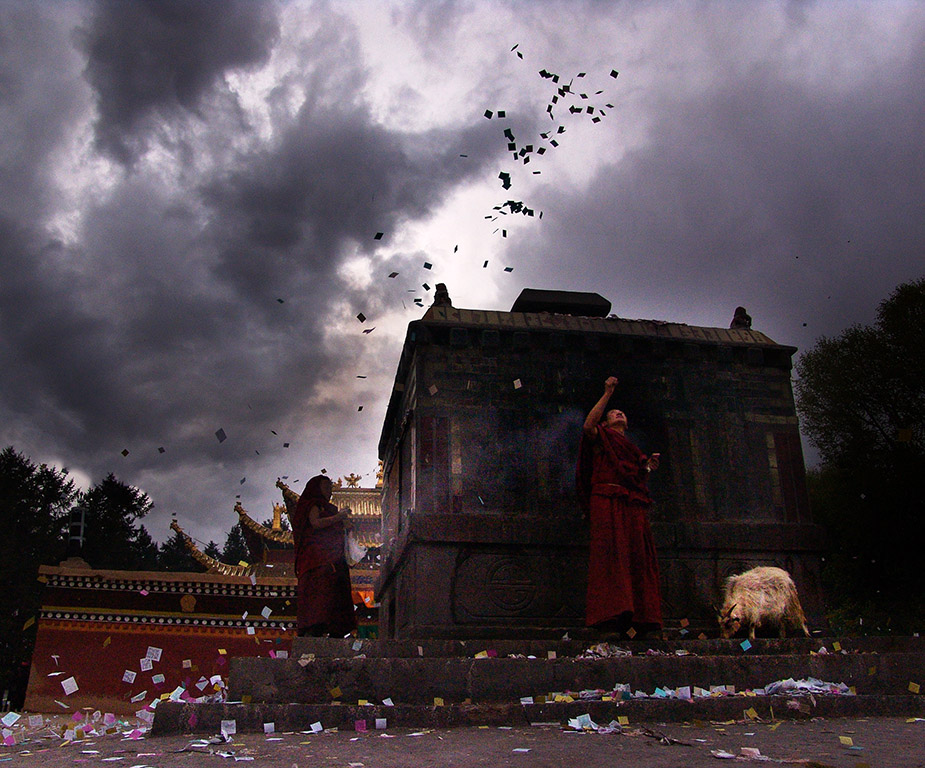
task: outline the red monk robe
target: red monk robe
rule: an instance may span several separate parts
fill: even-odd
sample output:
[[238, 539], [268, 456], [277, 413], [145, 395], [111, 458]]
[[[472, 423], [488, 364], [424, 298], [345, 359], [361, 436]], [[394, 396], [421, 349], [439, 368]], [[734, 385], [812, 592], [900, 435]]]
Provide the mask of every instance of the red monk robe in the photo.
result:
[[586, 625], [622, 630], [632, 626], [641, 631], [660, 629], [662, 621], [658, 563], [646, 511], [652, 503], [647, 487], [647, 457], [625, 436], [603, 425], [597, 426], [595, 436], [583, 434], [579, 451], [578, 478], [579, 502], [590, 518], [589, 570], [586, 604]]
[[330, 488], [330, 478], [318, 476], [310, 480], [300, 497], [292, 521], [295, 550], [295, 570], [298, 581], [297, 594], [297, 627], [299, 635], [317, 635], [329, 634], [333, 637], [342, 637], [354, 631], [357, 627], [351, 589], [349, 568], [345, 560], [344, 549], [345, 531], [343, 523], [339, 520], [325, 527], [315, 527], [311, 524], [310, 511], [315, 505], [320, 509], [322, 519], [338, 515], [337, 507], [329, 503], [330, 491], [325, 495], [322, 486], [325, 482]]

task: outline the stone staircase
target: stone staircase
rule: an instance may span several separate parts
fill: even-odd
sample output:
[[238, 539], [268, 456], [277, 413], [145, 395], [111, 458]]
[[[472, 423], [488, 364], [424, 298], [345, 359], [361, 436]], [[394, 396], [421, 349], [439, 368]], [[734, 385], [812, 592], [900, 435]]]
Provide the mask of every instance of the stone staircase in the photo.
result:
[[[598, 647], [604, 656], [587, 653], [598, 641], [586, 637], [573, 640], [346, 640], [297, 638], [289, 659], [237, 658], [231, 662], [228, 703], [198, 704], [163, 702], [156, 709], [153, 732], [218, 733], [222, 721], [235, 720], [237, 732], [263, 731], [265, 723], [273, 722], [277, 731], [322, 728], [430, 727], [561, 723], [587, 713], [598, 724], [626, 718], [628, 722], [791, 718], [892, 715], [925, 716], [925, 697], [912, 692], [925, 683], [925, 640], [915, 637], [758, 639], [749, 644], [739, 640], [670, 640], [616, 641]], [[812, 678], [851, 686], [855, 695], [753, 695], [776, 680]]]

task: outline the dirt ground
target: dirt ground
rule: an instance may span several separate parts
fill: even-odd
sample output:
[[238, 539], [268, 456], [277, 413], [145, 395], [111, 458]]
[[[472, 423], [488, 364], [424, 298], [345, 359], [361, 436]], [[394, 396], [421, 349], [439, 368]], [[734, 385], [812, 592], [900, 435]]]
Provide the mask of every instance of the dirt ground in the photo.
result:
[[40, 730], [19, 729], [17, 744], [0, 748], [0, 762], [16, 766], [123, 765], [127, 768], [153, 767], [200, 768], [223, 765], [223, 761], [249, 762], [273, 768], [396, 768], [403, 767], [464, 768], [471, 766], [572, 766], [576, 768], [601, 768], [614, 766], [691, 767], [754, 763], [841, 768], [925, 768], [925, 719], [889, 718], [815, 719], [807, 721], [643, 724], [630, 723], [613, 733], [580, 732], [555, 724], [517, 728], [477, 727], [450, 729], [388, 729], [363, 733], [340, 731], [251, 734], [232, 735], [230, 742], [210, 744], [191, 736], [140, 737], [135, 728], [143, 723], [121, 721], [111, 726], [117, 733], [69, 741], [59, 735], [73, 723], [62, 718], [45, 720]]

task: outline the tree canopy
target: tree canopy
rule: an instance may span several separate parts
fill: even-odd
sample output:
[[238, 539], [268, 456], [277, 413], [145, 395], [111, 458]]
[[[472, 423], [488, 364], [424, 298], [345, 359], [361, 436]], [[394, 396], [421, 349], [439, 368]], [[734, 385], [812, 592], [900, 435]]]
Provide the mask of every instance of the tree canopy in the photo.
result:
[[876, 322], [870, 326], [852, 326], [835, 338], [823, 338], [798, 361], [795, 393], [804, 431], [820, 452], [821, 464], [808, 477], [815, 518], [829, 530], [830, 550], [826, 571], [829, 589], [837, 601], [894, 615], [901, 613], [915, 621], [922, 620], [925, 575], [918, 564], [925, 535], [925, 370], [925, 279], [900, 285], [878, 308]]
[[5, 526], [4, 534], [0, 539], [0, 575], [4, 588], [0, 592], [0, 689], [9, 691], [12, 702], [20, 701], [24, 695], [35, 634], [34, 620], [41, 603], [41, 584], [37, 579], [38, 565], [56, 563], [64, 557], [66, 546], [65, 540], [70, 508], [78, 494], [75, 484], [68, 476], [67, 470], [35, 464], [11, 447], [0, 452], [0, 516]]

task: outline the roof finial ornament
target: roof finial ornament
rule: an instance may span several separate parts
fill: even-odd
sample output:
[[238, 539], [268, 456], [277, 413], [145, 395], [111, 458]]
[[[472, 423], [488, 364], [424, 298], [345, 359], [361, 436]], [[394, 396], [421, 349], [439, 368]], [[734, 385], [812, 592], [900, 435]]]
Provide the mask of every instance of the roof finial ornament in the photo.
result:
[[444, 283], [437, 283], [435, 289], [434, 300], [432, 306], [439, 307], [446, 307], [453, 308], [446, 284]]
[[744, 307], [740, 306], [735, 309], [734, 316], [730, 325], [730, 329], [751, 329], [752, 319]]

